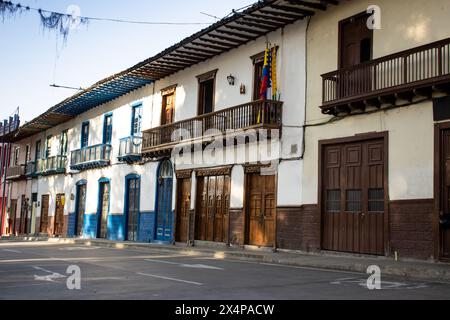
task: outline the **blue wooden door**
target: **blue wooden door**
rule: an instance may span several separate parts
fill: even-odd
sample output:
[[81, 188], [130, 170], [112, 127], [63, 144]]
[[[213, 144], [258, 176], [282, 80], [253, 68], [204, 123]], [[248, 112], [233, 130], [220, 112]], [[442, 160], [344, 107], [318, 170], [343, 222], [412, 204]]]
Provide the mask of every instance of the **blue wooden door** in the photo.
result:
[[125, 207], [126, 221], [126, 241], [137, 241], [138, 223], [140, 203], [140, 180], [138, 177], [126, 178], [127, 183], [126, 188], [126, 202]]
[[170, 161], [165, 161], [161, 163], [158, 174], [158, 188], [157, 195], [158, 193], [157, 204], [157, 213], [156, 240], [159, 241], [169, 242], [173, 240], [173, 222], [172, 199], [173, 177], [172, 165]]

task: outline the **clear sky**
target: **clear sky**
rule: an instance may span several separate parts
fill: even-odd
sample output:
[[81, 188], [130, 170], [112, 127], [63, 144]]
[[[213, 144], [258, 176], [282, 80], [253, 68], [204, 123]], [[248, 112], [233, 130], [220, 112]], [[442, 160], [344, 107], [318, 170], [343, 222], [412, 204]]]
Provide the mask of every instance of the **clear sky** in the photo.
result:
[[[19, 106], [22, 123], [28, 121], [77, 91], [53, 88], [48, 85], [54, 84], [85, 88], [112, 74], [123, 70], [157, 53], [208, 25], [168, 26], [126, 24], [94, 21], [69, 34], [67, 42], [64, 46], [60, 37], [53, 32], [43, 30], [38, 13], [30, 10], [17, 17], [0, 20], [0, 119], [7, 117]], [[228, 15], [232, 9], [237, 9], [257, 1], [255, 0], [92, 0], [24, 0], [20, 1], [12, 0], [12, 2], [39, 8], [60, 12], [66, 12], [68, 6], [74, 4], [80, 7], [82, 16], [151, 21], [214, 22], [214, 19], [199, 13], [204, 12], [220, 17]]]

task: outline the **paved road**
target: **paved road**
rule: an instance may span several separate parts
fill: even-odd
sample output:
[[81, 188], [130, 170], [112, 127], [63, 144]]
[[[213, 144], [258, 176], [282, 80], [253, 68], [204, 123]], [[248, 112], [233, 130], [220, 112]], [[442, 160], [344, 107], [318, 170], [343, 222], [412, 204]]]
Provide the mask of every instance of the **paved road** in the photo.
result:
[[[356, 273], [313, 269], [209, 258], [204, 256], [188, 256], [175, 253], [149, 249], [142, 250], [120, 249], [39, 243], [0, 243], [0, 299], [184, 299], [252, 299], [256, 300], [287, 299], [450, 299], [450, 283], [415, 281], [396, 278], [382, 278], [382, 290], [369, 290], [365, 286], [368, 275]], [[71, 265], [78, 265], [81, 271], [81, 290], [67, 290], [67, 268]]]

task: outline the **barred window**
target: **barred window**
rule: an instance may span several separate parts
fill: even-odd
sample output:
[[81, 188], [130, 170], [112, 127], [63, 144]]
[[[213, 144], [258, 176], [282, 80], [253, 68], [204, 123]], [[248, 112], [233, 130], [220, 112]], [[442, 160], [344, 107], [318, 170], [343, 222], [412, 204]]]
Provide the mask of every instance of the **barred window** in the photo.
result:
[[346, 191], [346, 211], [351, 212], [358, 212], [362, 211], [362, 191], [359, 189], [351, 189]]
[[326, 199], [326, 205], [327, 211], [340, 211], [341, 191], [338, 189], [330, 189], [332, 190], [327, 190]]
[[369, 189], [368, 192], [368, 211], [371, 212], [384, 212], [384, 189], [380, 188], [376, 189]]

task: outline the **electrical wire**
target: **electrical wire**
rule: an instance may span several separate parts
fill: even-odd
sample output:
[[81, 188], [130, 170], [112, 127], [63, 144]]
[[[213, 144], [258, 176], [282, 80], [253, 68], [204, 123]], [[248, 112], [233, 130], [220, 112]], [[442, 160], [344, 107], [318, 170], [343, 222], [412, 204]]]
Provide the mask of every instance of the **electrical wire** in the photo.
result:
[[[146, 21], [130, 20], [114, 18], [91, 17], [87, 16], [75, 16], [78, 18], [87, 20], [92, 21], [99, 21], [121, 23], [133, 24], [154, 25], [210, 25], [214, 22], [172, 22], [166, 21], [158, 22]], [[19, 3], [13, 3], [8, 1], [4, 1], [0, 0], [0, 2], [7, 3], [15, 6], [20, 9], [30, 10], [35, 11], [41, 13], [55, 14], [60, 15], [71, 16], [71, 14], [64, 13], [43, 9], [22, 5]]]

